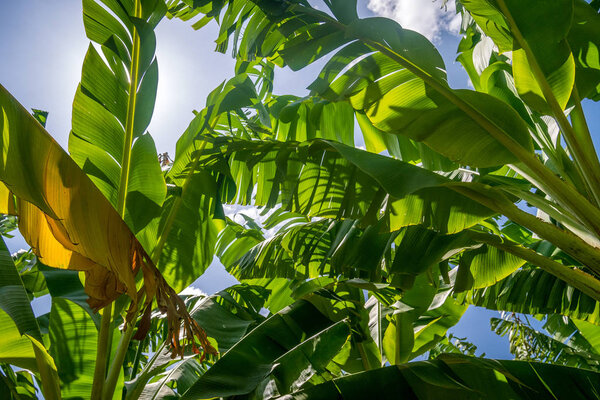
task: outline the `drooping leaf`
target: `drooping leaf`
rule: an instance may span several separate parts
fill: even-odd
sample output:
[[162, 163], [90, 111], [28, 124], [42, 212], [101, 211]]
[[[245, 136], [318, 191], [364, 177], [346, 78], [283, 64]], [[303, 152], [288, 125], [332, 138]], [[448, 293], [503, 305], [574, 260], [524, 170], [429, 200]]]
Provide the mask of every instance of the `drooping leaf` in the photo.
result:
[[61, 394], [61, 390], [58, 377], [57, 368], [54, 361], [43, 344], [33, 337], [26, 334], [25, 336], [32, 344], [35, 356], [37, 366], [41, 379], [42, 391], [45, 399], [54, 400], [59, 400], [62, 398]]
[[[97, 309], [115, 300], [120, 294], [125, 293], [132, 299], [132, 307], [137, 307], [138, 297], [134, 276], [140, 269], [144, 271], [145, 290], [147, 303], [158, 295], [159, 303], [172, 305], [169, 309], [176, 322], [180, 315], [187, 323], [184, 330], [203, 338], [198, 326], [191, 323], [184, 305], [160, 275], [140, 244], [112, 206], [86, 175], [39, 124], [4, 88], [0, 86], [0, 107], [2, 114], [0, 129], [3, 138], [1, 150], [0, 179], [18, 199], [16, 211], [19, 216], [19, 229], [43, 264], [56, 268], [84, 271], [86, 275], [85, 289], [90, 298], [90, 306]], [[180, 327], [177, 322], [175, 330], [177, 338]]]
[[[483, 245], [479, 249], [475, 249], [465, 253], [460, 259], [459, 268], [457, 272], [457, 281], [456, 290], [460, 291], [473, 288], [478, 289], [490, 286], [503, 279], [525, 264], [525, 260], [491, 246]], [[460, 275], [461, 284], [457, 283]]]
[[40, 342], [42, 338], [39, 327], [32, 310], [29, 299], [21, 279], [3, 239], [0, 239], [0, 361], [35, 371], [39, 370], [35, 358], [35, 352], [31, 342], [23, 335], [28, 335]]
[[455, 299], [448, 295], [449, 289], [438, 291], [428, 310], [415, 321], [414, 326], [414, 344], [410, 358], [413, 359], [424, 354], [432, 348], [444, 338], [448, 330], [457, 324], [467, 309], [466, 305], [460, 304]]

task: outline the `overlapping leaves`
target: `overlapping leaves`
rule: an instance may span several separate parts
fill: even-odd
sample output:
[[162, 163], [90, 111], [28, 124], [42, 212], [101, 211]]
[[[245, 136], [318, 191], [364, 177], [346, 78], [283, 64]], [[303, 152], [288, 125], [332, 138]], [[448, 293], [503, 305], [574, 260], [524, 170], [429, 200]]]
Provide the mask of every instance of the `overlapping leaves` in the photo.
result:
[[[271, 208], [280, 202], [285, 209], [316, 217], [361, 219], [365, 223], [374, 223], [382, 210], [388, 230], [395, 230], [408, 225], [423, 224], [443, 232], [451, 233], [460, 231], [492, 215], [490, 210], [444, 186], [451, 181], [442, 176], [404, 162], [358, 150], [338, 143], [320, 140], [304, 143], [265, 141], [246, 141], [233, 138], [206, 136], [200, 139], [207, 142], [200, 161], [201, 166], [218, 169], [229, 168], [224, 172], [233, 178], [236, 185], [235, 192], [230, 189], [227, 193], [235, 193], [233, 201], [242, 204], [266, 205]], [[256, 196], [251, 196], [256, 187]]]

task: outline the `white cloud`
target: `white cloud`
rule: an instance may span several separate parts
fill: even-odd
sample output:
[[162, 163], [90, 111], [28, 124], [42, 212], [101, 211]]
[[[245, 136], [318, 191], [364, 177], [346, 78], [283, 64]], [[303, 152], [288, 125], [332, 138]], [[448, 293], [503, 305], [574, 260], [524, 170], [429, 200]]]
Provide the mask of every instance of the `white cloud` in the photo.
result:
[[193, 286], [188, 286], [188, 287], [182, 290], [179, 294], [181, 295], [200, 296], [204, 297], [208, 295], [205, 292], [198, 288]]
[[439, 41], [444, 33], [458, 34], [461, 26], [461, 19], [460, 15], [456, 13], [454, 0], [449, 0], [444, 7], [442, 0], [369, 0], [367, 7], [377, 15], [393, 19], [399, 23], [403, 28], [417, 31], [432, 41]]

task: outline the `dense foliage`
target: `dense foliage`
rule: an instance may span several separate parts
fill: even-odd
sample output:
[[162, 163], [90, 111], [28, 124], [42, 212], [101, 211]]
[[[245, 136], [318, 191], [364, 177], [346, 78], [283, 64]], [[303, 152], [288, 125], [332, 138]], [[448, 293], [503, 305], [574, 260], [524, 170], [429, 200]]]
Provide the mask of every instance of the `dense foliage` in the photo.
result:
[[[74, 102], [68, 155], [43, 128], [48, 114], [35, 109], [31, 115], [1, 86], [0, 230], [3, 236], [18, 228], [32, 250], [12, 255], [0, 240], [0, 391], [15, 399], [39, 397], [38, 386], [46, 399], [71, 398], [249, 398], [400, 398], [599, 398], [600, 382], [600, 166], [582, 104], [600, 100], [600, 3], [581, 0], [455, 0], [463, 24], [458, 59], [468, 74], [474, 90], [450, 88], [441, 55], [426, 38], [385, 18], [358, 18], [355, 0], [327, 0], [324, 12], [301, 0], [83, 0], [84, 27], [90, 42]], [[215, 20], [220, 27], [216, 51], [230, 52], [236, 60], [235, 76], [214, 89], [178, 141], [174, 160], [159, 154], [147, 129], [153, 113], [158, 79], [154, 29], [164, 18], [188, 21], [195, 30]], [[490, 323], [495, 333], [509, 336], [514, 361], [478, 358], [470, 341], [447, 334], [471, 304], [504, 312]], [[326, 61], [305, 97], [273, 94], [276, 68], [299, 70], [322, 58]], [[215, 256], [240, 283], [208, 296], [177, 296], [205, 271]], [[51, 313], [35, 318], [30, 301], [50, 294]], [[259, 209], [260, 219], [224, 212], [242, 206]], [[530, 318], [542, 320], [543, 330], [530, 325]]]

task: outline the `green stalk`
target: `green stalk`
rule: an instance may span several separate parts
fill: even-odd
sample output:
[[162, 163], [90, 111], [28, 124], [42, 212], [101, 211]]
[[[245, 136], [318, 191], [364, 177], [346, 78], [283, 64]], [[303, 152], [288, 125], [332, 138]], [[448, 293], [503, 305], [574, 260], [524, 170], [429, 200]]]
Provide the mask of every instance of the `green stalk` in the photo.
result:
[[597, 157], [591, 137], [584, 118], [580, 124], [583, 114], [576, 89], [574, 88], [575, 100], [576, 105], [574, 110], [578, 124], [577, 132], [570, 124], [552, 90], [531, 48], [520, 31], [517, 24], [505, 3], [505, 0], [498, 0], [498, 4], [500, 9], [507, 19], [515, 39], [524, 51], [534, 76], [563, 133], [566, 142], [576, 162], [576, 166], [581, 172], [597, 205], [600, 205], [600, 163]]
[[[547, 194], [551, 195], [552, 191], [544, 182], [539, 180], [529, 168], [521, 163], [517, 165], [513, 164], [509, 165], [511, 169], [512, 169], [543, 192]], [[595, 234], [595, 230], [593, 226], [587, 220], [583, 219], [578, 216], [576, 211], [563, 203], [554, 198], [553, 198], [565, 211], [569, 213], [574, 220], [578, 221], [580, 225], [585, 226], [590, 233], [591, 234]]]
[[[136, 28], [134, 26], [133, 31], [133, 45], [130, 70], [130, 76], [129, 93], [124, 145], [121, 163], [121, 171], [117, 206], [117, 210], [123, 218], [125, 214], [126, 201], [128, 190], [129, 176], [131, 161], [131, 154], [134, 132], [134, 127], [135, 113], [137, 101], [137, 87], [139, 79], [140, 47], [140, 38]], [[141, 7], [140, 0], [135, 0], [135, 17], [141, 18]]]
[[355, 342], [358, 352], [359, 352], [362, 364], [365, 371], [371, 370], [372, 368], [369, 361], [365, 351], [362, 343], [355, 340]]
[[135, 324], [133, 320], [127, 327], [126, 331], [122, 335], [114, 358], [112, 362], [103, 388], [102, 399], [105, 400], [111, 400], [113, 397], [116, 385], [130, 342], [133, 335]]
[[[381, 303], [378, 299], [377, 302], [377, 321], [378, 325], [377, 330], [377, 344], [379, 349], [380, 355], [380, 360], [383, 360], [383, 342], [382, 321], [382, 316]], [[379, 365], [379, 367], [380, 367], [384, 365]]]
[[401, 332], [402, 321], [401, 314], [399, 313], [394, 316], [395, 324], [395, 349], [394, 347], [395, 355], [394, 359], [396, 365], [402, 364], [402, 355], [403, 357], [402, 350], [402, 330]]
[[[582, 239], [568, 231], [565, 231], [534, 216], [521, 210], [511, 202], [498, 193], [493, 193], [486, 195], [472, 187], [472, 185], [458, 184], [450, 184], [449, 187], [459, 193], [464, 195], [497, 212], [504, 215], [511, 220], [519, 224], [532, 231], [542, 238], [552, 243], [564, 251], [596, 273], [600, 274], [600, 249], [590, 246]], [[565, 265], [561, 268], [569, 269]]]
[[501, 189], [524, 200], [528, 203], [549, 215], [549, 216], [563, 225], [569, 230], [584, 240], [585, 242], [594, 247], [600, 247], [600, 242], [597, 238], [590, 234], [589, 230], [563, 210], [560, 209], [557, 205], [530, 192], [517, 189], [510, 187], [504, 187]]
[[105, 380], [107, 365], [110, 352], [108, 348], [108, 341], [111, 324], [112, 310], [112, 303], [103, 308], [99, 334], [97, 344], [96, 362], [95, 366], [91, 397], [92, 400], [97, 400], [101, 399], [104, 381]]
[[571, 99], [574, 101], [574, 107], [570, 114], [572, 124], [577, 143], [580, 143], [582, 148], [587, 150], [586, 154], [588, 158], [592, 176], [596, 183], [600, 186], [600, 161], [597, 156], [597, 154], [581, 103], [581, 100], [576, 85], [574, 85]]
[[[137, 87], [139, 79], [140, 47], [140, 38], [136, 28], [133, 27], [133, 45], [131, 57], [129, 92], [126, 124], [121, 165], [121, 171], [117, 205], [117, 211], [123, 219], [125, 215], [126, 203], [131, 163], [131, 154], [134, 132], [134, 124], [137, 99]], [[112, 397], [123, 359], [119, 361], [121, 353], [124, 358], [135, 324], [133, 320], [121, 338], [115, 357], [112, 362], [107, 377], [106, 374], [106, 351], [109, 346], [110, 331], [111, 325], [110, 320], [111, 316], [110, 305], [105, 308], [109, 312], [103, 314], [98, 341], [98, 350], [102, 349], [104, 356], [100, 352], [96, 364], [93, 388], [93, 399]], [[140, 0], [136, 0], [134, 16], [139, 19], [142, 14]]]
[[597, 301], [600, 301], [600, 281], [592, 276], [578, 269], [568, 267], [538, 253], [533, 250], [523, 247], [515, 243], [494, 235], [482, 233], [469, 232], [475, 240], [485, 243], [519, 257], [553, 275], [589, 296]]

